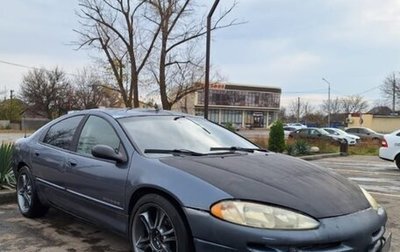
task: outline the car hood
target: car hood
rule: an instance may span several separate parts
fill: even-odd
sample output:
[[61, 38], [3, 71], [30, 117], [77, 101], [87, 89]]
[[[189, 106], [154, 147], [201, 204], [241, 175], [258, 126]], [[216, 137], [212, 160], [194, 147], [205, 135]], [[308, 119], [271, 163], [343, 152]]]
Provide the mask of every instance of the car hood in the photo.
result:
[[281, 154], [269, 153], [260, 153], [248, 154], [237, 153], [225, 155], [196, 157], [192, 156], [169, 157], [160, 159], [161, 162], [179, 169], [191, 174], [226, 192], [236, 199], [254, 201], [277, 205], [303, 212], [316, 218], [324, 218], [349, 214], [371, 207], [359, 187], [341, 176], [308, 162]]

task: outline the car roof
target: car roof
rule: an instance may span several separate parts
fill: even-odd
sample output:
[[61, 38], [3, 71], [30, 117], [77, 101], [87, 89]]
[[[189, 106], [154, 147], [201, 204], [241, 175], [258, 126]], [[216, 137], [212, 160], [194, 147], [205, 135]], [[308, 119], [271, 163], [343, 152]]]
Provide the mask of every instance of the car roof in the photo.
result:
[[86, 114], [99, 113], [104, 113], [109, 115], [116, 119], [137, 116], [192, 116], [187, 114], [171, 111], [165, 110], [151, 109], [147, 109], [133, 108], [135, 109], [127, 108], [100, 108], [98, 109], [92, 109], [75, 111], [71, 111], [70, 115], [71, 114], [78, 113]]

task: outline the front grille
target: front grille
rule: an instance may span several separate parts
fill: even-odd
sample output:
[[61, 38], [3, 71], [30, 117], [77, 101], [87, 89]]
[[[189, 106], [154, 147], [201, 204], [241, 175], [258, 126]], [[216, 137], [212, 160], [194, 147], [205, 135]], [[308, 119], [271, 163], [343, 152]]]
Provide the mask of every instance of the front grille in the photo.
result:
[[385, 232], [385, 228], [383, 225], [381, 228], [371, 234], [371, 243], [369, 247], [368, 252], [374, 252], [379, 251], [385, 242], [384, 234]]
[[269, 246], [258, 244], [256, 244], [252, 243], [248, 244], [248, 251], [255, 252], [284, 252], [282, 251], [289, 252], [322, 252], [326, 251], [331, 252], [333, 251], [338, 252], [345, 251], [349, 251], [349, 250], [342, 246], [343, 245], [339, 242], [334, 242], [330, 243], [318, 244], [313, 244], [302, 246], [289, 246], [291, 247], [285, 246]]
[[335, 249], [336, 249], [340, 248], [341, 244], [340, 242], [332, 242], [334, 243], [318, 244], [314, 244], [309, 246], [305, 246], [299, 247], [299, 251], [325, 251], [327, 250], [332, 251]]

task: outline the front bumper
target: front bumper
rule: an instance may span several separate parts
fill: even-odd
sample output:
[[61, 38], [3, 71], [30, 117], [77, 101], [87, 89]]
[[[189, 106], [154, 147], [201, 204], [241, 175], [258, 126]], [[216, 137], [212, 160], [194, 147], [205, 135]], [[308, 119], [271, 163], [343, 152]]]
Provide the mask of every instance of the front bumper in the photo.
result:
[[313, 251], [330, 252], [367, 251], [373, 252], [378, 251], [389, 251], [390, 246], [391, 236], [388, 232], [385, 232], [385, 225], [387, 217], [383, 208], [379, 215], [374, 209], [369, 209], [343, 216], [321, 219], [319, 228], [312, 230], [291, 231], [283, 230], [270, 230], [246, 227], [226, 222], [213, 217], [207, 212], [186, 208], [185, 210], [194, 239], [194, 244], [197, 252], [207, 251], [222, 252], [243, 251], [254, 252]]

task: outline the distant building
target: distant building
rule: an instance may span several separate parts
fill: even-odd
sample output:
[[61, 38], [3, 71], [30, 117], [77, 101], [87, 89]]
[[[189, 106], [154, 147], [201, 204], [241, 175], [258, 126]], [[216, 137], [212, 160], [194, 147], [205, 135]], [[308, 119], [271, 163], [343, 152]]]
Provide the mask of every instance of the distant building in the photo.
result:
[[388, 108], [390, 107], [384, 106], [378, 106], [371, 109], [371, 110], [367, 112], [367, 114], [380, 115], [394, 115], [392, 109]]
[[[281, 89], [273, 87], [250, 86], [244, 85], [216, 83], [218, 84], [210, 84], [209, 101], [209, 109], [208, 118], [212, 121], [224, 125], [231, 122], [235, 128], [265, 128], [273, 122], [277, 120], [280, 107]], [[174, 105], [172, 109], [183, 112], [200, 116], [204, 114], [204, 90], [202, 89], [194, 93], [188, 95], [178, 103]]]
[[389, 133], [400, 128], [400, 117], [398, 112], [392, 112], [391, 108], [379, 106], [381, 107], [376, 107], [372, 109], [368, 112], [364, 114], [360, 113], [353, 113], [349, 114], [346, 120], [349, 128], [356, 127], [365, 127], [370, 128], [378, 132], [385, 133]]

